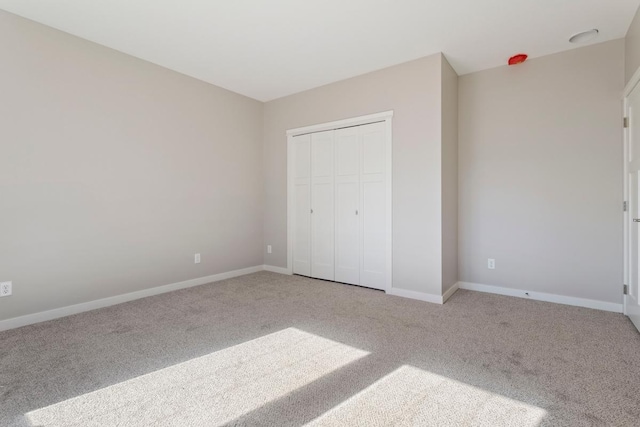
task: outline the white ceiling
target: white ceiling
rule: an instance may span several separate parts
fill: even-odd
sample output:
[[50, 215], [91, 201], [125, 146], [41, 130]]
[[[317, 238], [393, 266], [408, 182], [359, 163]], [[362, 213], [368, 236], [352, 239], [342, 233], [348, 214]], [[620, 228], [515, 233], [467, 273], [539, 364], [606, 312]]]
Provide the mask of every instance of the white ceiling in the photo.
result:
[[572, 34], [593, 28], [600, 29], [600, 35], [593, 43], [624, 37], [639, 4], [638, 0], [224, 0], [0, 0], [0, 8], [92, 41], [262, 101], [266, 101], [442, 51], [460, 75], [505, 64], [510, 55], [523, 52], [536, 57], [578, 47], [567, 41]]

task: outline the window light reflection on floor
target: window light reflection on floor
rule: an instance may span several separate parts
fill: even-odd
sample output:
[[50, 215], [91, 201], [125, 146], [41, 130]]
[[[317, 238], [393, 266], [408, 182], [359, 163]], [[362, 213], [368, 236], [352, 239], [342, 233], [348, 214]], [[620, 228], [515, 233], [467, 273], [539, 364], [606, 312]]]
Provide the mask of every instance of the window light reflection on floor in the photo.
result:
[[25, 415], [32, 426], [37, 426], [146, 425], [152, 424], [171, 425], [222, 425], [285, 395], [369, 354], [370, 353], [293, 328], [284, 330], [265, 336], [89, 393], [29, 412]]
[[334, 426], [504, 426], [533, 427], [539, 426], [547, 412], [543, 409], [530, 405], [457, 381], [410, 366], [404, 365], [381, 379], [310, 423], [309, 427]]

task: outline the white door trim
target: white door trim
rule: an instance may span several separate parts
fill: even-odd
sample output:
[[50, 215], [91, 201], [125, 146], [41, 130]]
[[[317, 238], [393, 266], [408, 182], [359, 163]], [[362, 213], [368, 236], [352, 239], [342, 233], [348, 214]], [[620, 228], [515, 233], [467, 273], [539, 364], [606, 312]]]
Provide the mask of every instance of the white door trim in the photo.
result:
[[[628, 223], [629, 219], [629, 204], [630, 198], [628, 180], [628, 163], [629, 159], [628, 144], [628, 131], [625, 127], [623, 130], [623, 199], [626, 209], [623, 209], [622, 221], [623, 221], [623, 285], [629, 285], [629, 270], [630, 266], [629, 261], [629, 227]], [[623, 121], [627, 115], [627, 108], [628, 94], [625, 88], [625, 94], [623, 100]], [[626, 301], [626, 295], [623, 295], [623, 314], [627, 315]]]
[[[623, 128], [623, 135], [623, 199], [627, 205], [627, 209], [623, 211], [623, 244], [624, 248], [623, 261], [623, 280], [624, 284], [629, 285], [629, 270], [630, 266], [629, 239], [629, 205], [630, 198], [628, 181], [629, 141], [629, 135], [628, 128]], [[640, 82], [640, 66], [633, 75], [625, 87], [623, 94], [623, 120], [627, 117], [628, 109], [628, 97]], [[623, 294], [623, 313], [628, 316], [626, 301], [627, 297]]]
[[624, 88], [623, 97], [626, 101], [626, 99], [631, 93], [635, 87], [640, 81], [640, 67], [639, 67]]
[[[624, 176], [623, 189], [623, 196], [624, 200], [627, 205], [627, 209], [623, 213], [623, 243], [624, 247], [623, 272], [623, 276], [624, 284], [631, 288], [629, 269], [631, 268], [630, 259], [630, 242], [629, 237], [630, 229], [630, 208], [629, 204], [631, 199], [630, 194], [630, 190], [628, 181], [629, 167], [628, 169], [630, 151], [629, 128], [623, 128], [623, 172]], [[640, 83], [640, 67], [639, 67], [624, 88], [623, 97], [623, 119], [628, 117], [628, 98]], [[623, 295], [623, 314], [630, 316], [628, 305], [631, 301], [629, 295]]]
[[288, 137], [301, 135], [310, 133], [314, 133], [329, 130], [333, 130], [345, 127], [354, 126], [390, 120], [393, 116], [393, 110], [383, 112], [335, 121], [287, 130], [286, 133]]
[[293, 223], [292, 219], [294, 206], [293, 201], [293, 178], [294, 165], [292, 153], [293, 139], [296, 136], [312, 133], [378, 122], [385, 122], [386, 130], [386, 192], [386, 222], [387, 240], [385, 292], [389, 292], [392, 287], [392, 124], [393, 110], [383, 112], [325, 123], [292, 129], [286, 131], [287, 139], [287, 266], [286, 270], [288, 274], [293, 274]]

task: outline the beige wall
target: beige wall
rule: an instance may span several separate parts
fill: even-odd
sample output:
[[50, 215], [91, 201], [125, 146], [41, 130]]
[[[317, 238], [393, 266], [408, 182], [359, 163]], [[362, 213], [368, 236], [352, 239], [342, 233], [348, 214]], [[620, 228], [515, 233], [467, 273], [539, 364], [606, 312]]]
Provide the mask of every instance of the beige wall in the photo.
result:
[[[439, 295], [459, 280], [619, 303], [622, 280], [620, 98], [623, 85], [638, 65], [638, 15], [625, 41], [613, 41], [528, 61], [519, 67], [501, 67], [458, 78], [442, 54], [435, 55], [279, 99], [264, 104], [63, 33], [0, 11], [0, 92], [4, 98], [0, 106], [0, 280], [14, 281], [14, 296], [0, 300], [0, 320], [207, 275], [262, 264], [286, 267], [286, 130], [293, 128], [394, 109], [393, 190], [394, 287]], [[496, 258], [497, 270], [486, 269], [487, 258]], [[201, 252], [203, 264], [193, 265], [193, 253]], [[266, 244], [274, 246], [272, 255], [264, 251]]]
[[393, 287], [440, 295], [442, 287], [441, 242], [441, 70], [442, 55], [438, 54], [265, 103], [264, 159], [265, 177], [265, 244], [273, 244], [273, 254], [265, 254], [265, 264], [282, 267], [287, 265], [286, 194], [287, 147], [285, 131], [289, 129], [394, 109], [393, 127]]
[[[263, 104], [72, 36], [0, 11], [0, 165], [0, 281], [13, 280], [13, 296], [0, 299], [0, 320], [212, 274], [262, 264], [262, 134]], [[193, 254], [202, 253], [202, 264], [194, 265]]]
[[446, 291], [458, 282], [458, 76], [444, 57], [442, 63], [442, 206], [442, 293]]
[[[460, 280], [498, 286], [620, 303], [622, 279], [622, 115], [621, 96], [624, 83], [624, 41], [617, 40], [531, 60], [517, 67], [501, 67], [460, 77], [459, 180]], [[496, 258], [496, 270], [487, 269], [487, 258]]]
[[625, 83], [628, 83], [631, 78], [638, 68], [640, 68], [640, 9], [638, 9], [626, 36], [625, 41]]

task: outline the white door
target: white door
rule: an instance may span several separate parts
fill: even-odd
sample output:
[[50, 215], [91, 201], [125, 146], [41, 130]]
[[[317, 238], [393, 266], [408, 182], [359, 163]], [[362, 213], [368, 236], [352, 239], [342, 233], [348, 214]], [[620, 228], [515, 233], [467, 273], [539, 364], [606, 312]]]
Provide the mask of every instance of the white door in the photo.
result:
[[293, 225], [294, 235], [292, 247], [293, 254], [293, 273], [307, 276], [311, 275], [311, 135], [301, 135], [293, 138], [292, 150], [293, 160], [293, 190], [294, 196], [293, 219]]
[[359, 126], [335, 130], [335, 281], [351, 284], [360, 284], [360, 250], [361, 246], [359, 216], [360, 188], [360, 135]]
[[385, 290], [392, 287], [391, 194], [391, 112], [387, 112], [365, 117], [296, 129], [288, 131], [287, 218], [288, 244], [288, 266], [294, 274]]
[[334, 280], [334, 163], [334, 131], [317, 132], [311, 135], [311, 273], [311, 277], [327, 280]]
[[629, 122], [627, 133], [627, 182], [629, 193], [629, 211], [627, 228], [629, 232], [628, 240], [629, 244], [628, 279], [628, 291], [624, 298], [624, 306], [625, 312], [640, 331], [640, 294], [639, 283], [640, 273], [639, 269], [640, 261], [640, 250], [639, 246], [640, 238], [640, 84], [631, 93], [627, 99], [627, 115]]
[[361, 260], [360, 285], [372, 288], [384, 290], [386, 277], [386, 212], [386, 163], [385, 158], [386, 146], [385, 142], [386, 134], [386, 127], [384, 123], [376, 123], [358, 127], [360, 134], [361, 147], [360, 176], [360, 208]]

